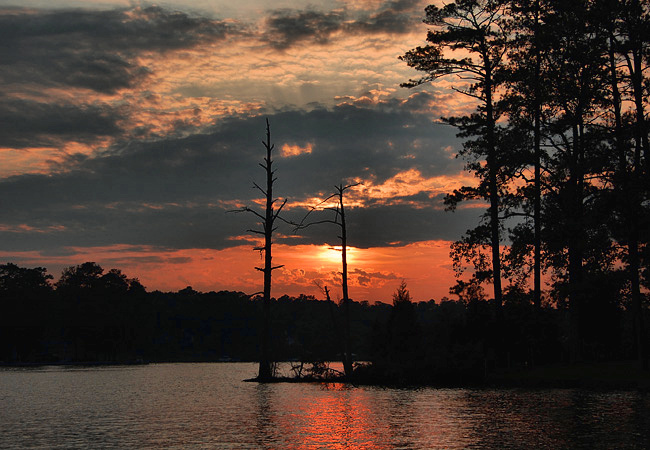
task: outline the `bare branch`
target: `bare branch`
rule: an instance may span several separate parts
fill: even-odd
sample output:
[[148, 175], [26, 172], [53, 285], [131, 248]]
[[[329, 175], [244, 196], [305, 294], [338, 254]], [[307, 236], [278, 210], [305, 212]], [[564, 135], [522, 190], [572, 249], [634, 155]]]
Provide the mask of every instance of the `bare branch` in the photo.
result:
[[364, 184], [361, 182], [355, 182], [357, 183], [350, 184], [346, 186], [341, 188], [339, 185], [339, 187], [341, 191], [344, 191], [350, 188], [358, 186]]
[[227, 212], [237, 213], [248, 212], [254, 214], [264, 222], [266, 218], [254, 210], [248, 207], [243, 207], [243, 208], [236, 210], [230, 210]]
[[299, 225], [294, 231], [300, 230], [301, 229], [305, 229], [313, 225], [321, 224], [326, 223], [330, 223], [335, 224], [340, 226], [340, 223], [332, 220], [320, 220], [322, 221], [310, 222], [306, 224], [299, 224]]
[[265, 196], [267, 195], [266, 191], [261, 188], [258, 184], [254, 182], [253, 184], [255, 188], [256, 188]]
[[281, 211], [286, 204], [288, 199], [285, 198], [283, 202], [280, 206], [276, 212], [273, 217], [273, 221], [275, 221], [275, 219], [277, 219]]

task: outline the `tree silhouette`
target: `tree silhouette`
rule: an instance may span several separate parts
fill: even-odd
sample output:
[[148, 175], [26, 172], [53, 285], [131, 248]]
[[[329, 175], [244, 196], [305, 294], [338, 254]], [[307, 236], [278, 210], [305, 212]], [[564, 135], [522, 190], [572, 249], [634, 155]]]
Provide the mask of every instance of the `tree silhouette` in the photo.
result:
[[[499, 309], [502, 301], [500, 242], [500, 169], [496, 123], [499, 115], [495, 107], [496, 101], [495, 97], [506, 48], [507, 35], [500, 22], [504, 11], [504, 2], [497, 0], [458, 0], [440, 8], [434, 5], [427, 6], [424, 22], [433, 27], [427, 34], [428, 45], [411, 50], [399, 58], [414, 68], [427, 74], [421, 78], [404, 83], [403, 87], [415, 87], [449, 75], [457, 75], [463, 80], [470, 83], [468, 88], [454, 88], [455, 91], [478, 101], [480, 106], [474, 114], [458, 118], [446, 118], [447, 122], [459, 128], [461, 137], [476, 137], [464, 142], [464, 153], [472, 162], [467, 166], [482, 178], [479, 188], [467, 187], [456, 191], [447, 201], [452, 210], [458, 202], [467, 199], [486, 198], [490, 205], [488, 212], [489, 226], [477, 229], [488, 232], [486, 236], [473, 233], [479, 240], [471, 245], [481, 245], [481, 241], [488, 239], [491, 250], [492, 279], [495, 303]], [[482, 159], [486, 160], [485, 167], [480, 163]]]
[[49, 281], [54, 277], [46, 273], [48, 270], [42, 267], [37, 267], [32, 269], [19, 267], [18, 265], [11, 263], [0, 265], [0, 291], [8, 295], [19, 294], [24, 295], [28, 294], [33, 297], [44, 292], [49, 292], [52, 288]]
[[[563, 330], [568, 359], [599, 358], [611, 348], [603, 335], [613, 336], [620, 325], [616, 311], [626, 309], [632, 349], [640, 361], [646, 358], [648, 339], [645, 328], [650, 249], [648, 242], [649, 169], [647, 112], [650, 3], [639, 0], [578, 0], [571, 2], [500, 0], [459, 0], [442, 7], [427, 6], [425, 23], [432, 26], [427, 37], [428, 45], [408, 51], [401, 59], [426, 75], [402, 85], [411, 88], [452, 74], [468, 81], [468, 88], [455, 90], [479, 101], [475, 114], [442, 120], [459, 128], [468, 169], [479, 177], [479, 186], [459, 188], [444, 201], [452, 211], [461, 200], [485, 199], [491, 203], [483, 222], [452, 245], [453, 267], [462, 271], [468, 261], [474, 269], [470, 282], [460, 281], [451, 291], [466, 299], [483, 297], [477, 289], [482, 281], [495, 281], [494, 302], [501, 305], [499, 278], [510, 281], [503, 294], [503, 301], [518, 303], [530, 297], [542, 322], [542, 272], [550, 273], [547, 299], [568, 318]], [[510, 246], [499, 252], [499, 233], [512, 223], [509, 233]], [[532, 274], [532, 297], [526, 292]], [[491, 334], [500, 333], [503, 327], [498, 325]], [[491, 248], [491, 256], [482, 250]]]
[[271, 335], [270, 324], [271, 284], [273, 271], [284, 266], [272, 266], [272, 241], [273, 233], [276, 229], [275, 223], [280, 213], [287, 201], [286, 197], [276, 210], [274, 204], [278, 201], [273, 196], [273, 185], [276, 180], [274, 171], [272, 167], [273, 162], [272, 153], [274, 146], [271, 142], [270, 124], [267, 118], [266, 123], [266, 140], [261, 142], [267, 152], [263, 163], [258, 164], [265, 170], [266, 178], [266, 190], [254, 182], [254, 187], [265, 196], [265, 207], [264, 215], [249, 207], [244, 207], [234, 212], [250, 212], [258, 218], [261, 229], [249, 229], [248, 232], [264, 236], [264, 245], [254, 248], [264, 254], [264, 266], [255, 268], [263, 273], [263, 304], [262, 331], [260, 335], [260, 357], [258, 377], [259, 381], [267, 381], [273, 378], [272, 364], [269, 349]]
[[52, 287], [50, 283], [52, 276], [46, 273], [46, 269], [41, 267], [31, 268], [24, 268], [12, 263], [0, 264], [0, 361], [27, 361], [38, 352], [40, 341], [44, 339], [48, 326], [55, 318], [53, 314], [49, 314], [52, 302]]
[[532, 180], [522, 172], [518, 176], [528, 184], [522, 191], [533, 190], [529, 193], [524, 191], [524, 196], [532, 205], [533, 230], [532, 234], [533, 256], [533, 303], [538, 310], [541, 306], [542, 248], [542, 221], [541, 217], [542, 185], [542, 161], [545, 154], [542, 144], [542, 110], [545, 103], [545, 91], [550, 83], [544, 79], [545, 71], [542, 59], [544, 47], [545, 18], [548, 6], [541, 0], [510, 0], [511, 16], [508, 27], [511, 38], [508, 43], [508, 57], [509, 61], [506, 78], [510, 90], [504, 102], [511, 125], [521, 128], [524, 133], [532, 132], [532, 151], [526, 158], [524, 170], [533, 165], [533, 175]]
[[[342, 303], [344, 314], [344, 351], [342, 357], [342, 361], [346, 377], [351, 377], [353, 373], [353, 365], [351, 349], [350, 322], [350, 302], [348, 290], [347, 240], [347, 232], [344, 202], [344, 195], [345, 191], [360, 184], [361, 183], [354, 183], [344, 186], [342, 183], [335, 187], [335, 192], [317, 205], [311, 208], [309, 212], [303, 218], [300, 223], [296, 225], [295, 230], [303, 229], [313, 225], [327, 223], [333, 224], [338, 226], [340, 231], [341, 251], [342, 269], [341, 273], [342, 279], [342, 290], [343, 294]], [[334, 212], [334, 218], [307, 222], [310, 214], [322, 207], [325, 210]], [[335, 201], [335, 206], [322, 206], [333, 200]]]
[[94, 262], [86, 262], [80, 265], [65, 267], [60, 278], [56, 283], [57, 291], [61, 292], [65, 291], [74, 293], [78, 295], [83, 292], [87, 292], [91, 289], [99, 287], [102, 276], [104, 270], [101, 266]]
[[[650, 51], [650, 38], [647, 31], [650, 26], [650, 11], [648, 2], [611, 0], [602, 0], [596, 4], [595, 11], [607, 45], [607, 55], [609, 82], [609, 107], [611, 143], [615, 156], [612, 179], [614, 187], [614, 208], [618, 214], [614, 235], [625, 244], [627, 252], [627, 270], [629, 275], [634, 325], [634, 340], [638, 361], [647, 366], [641, 287], [641, 249], [643, 245], [642, 231], [647, 231], [647, 211], [644, 215], [643, 200], [647, 194], [648, 184], [644, 190], [642, 156], [646, 161], [645, 171], [647, 179], [650, 161], [644, 102], [647, 93], [642, 84], [650, 85], [650, 80], [644, 76], [644, 55]], [[627, 111], [623, 109], [623, 102], [634, 105]]]
[[388, 323], [388, 356], [390, 360], [403, 366], [412, 365], [418, 360], [419, 354], [419, 350], [420, 331], [415, 310], [415, 306], [411, 299], [410, 294], [407, 288], [406, 282], [402, 280], [401, 284], [393, 295], [393, 306]]

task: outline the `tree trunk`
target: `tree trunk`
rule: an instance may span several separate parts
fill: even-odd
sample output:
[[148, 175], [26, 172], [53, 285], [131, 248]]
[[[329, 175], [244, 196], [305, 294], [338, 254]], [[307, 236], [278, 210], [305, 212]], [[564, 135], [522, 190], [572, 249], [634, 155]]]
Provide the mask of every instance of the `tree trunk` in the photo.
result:
[[341, 230], [342, 258], [342, 285], [343, 297], [344, 319], [344, 348], [343, 363], [345, 375], [349, 379], [352, 375], [353, 371], [351, 351], [350, 322], [350, 303], [348, 291], [347, 262], [347, 240], [345, 214], [343, 200], [343, 186], [339, 187], [339, 200], [341, 220]]
[[263, 285], [263, 320], [260, 347], [261, 353], [258, 377], [260, 381], [269, 381], [273, 376], [270, 357], [270, 315], [272, 268], [272, 238], [274, 217], [273, 208], [273, 177], [271, 153], [272, 147], [270, 140], [270, 128], [267, 119], [267, 138], [264, 144], [267, 150], [267, 154], [265, 160], [265, 168], [267, 177], [266, 196], [266, 206], [264, 226], [264, 232], [265, 242], [264, 247], [265, 261], [263, 271], [264, 276]]
[[642, 45], [638, 44], [640, 48], [633, 50], [633, 70], [631, 74], [635, 108], [635, 143], [634, 166], [632, 170], [630, 199], [636, 200], [630, 212], [630, 239], [628, 243], [630, 279], [632, 286], [632, 306], [634, 317], [635, 342], [637, 358], [642, 367], [647, 367], [648, 362], [645, 345], [645, 329], [639, 274], [640, 265], [639, 250], [639, 226], [637, 214], [643, 169], [641, 161], [642, 155], [645, 159], [646, 183], [650, 180], [650, 160], [647, 125], [645, 118], [643, 83], [643, 60]]
[[539, 0], [535, 0], [534, 48], [535, 67], [534, 72], [534, 97], [533, 101], [534, 117], [534, 198], [533, 204], [534, 212], [534, 273], [533, 304], [538, 312], [541, 307], [541, 101], [540, 74], [541, 70], [539, 40]]
[[501, 308], [502, 302], [501, 272], [499, 226], [499, 205], [498, 182], [497, 178], [498, 172], [496, 152], [495, 122], [494, 115], [492, 93], [493, 86], [492, 83], [491, 64], [488, 56], [484, 56], [485, 72], [485, 84], [484, 89], [486, 105], [486, 126], [487, 160], [489, 176], [490, 224], [493, 275], [494, 299], [498, 312]]
[[570, 358], [572, 362], [581, 360], [582, 324], [584, 304], [583, 261], [583, 204], [583, 196], [582, 192], [583, 184], [581, 166], [581, 134], [579, 125], [573, 125], [573, 146], [570, 156], [570, 173], [568, 183], [568, 197], [565, 204], [569, 227], [568, 252], [569, 261], [568, 265], [569, 281], [569, 308], [571, 320], [570, 345]]
[[[632, 310], [634, 329], [634, 341], [637, 359], [642, 366], [645, 364], [643, 313], [641, 303], [640, 280], [639, 272], [640, 268], [638, 227], [637, 211], [641, 208], [638, 189], [639, 184], [638, 173], [642, 170], [640, 166], [640, 148], [642, 144], [640, 135], [637, 131], [634, 165], [630, 173], [628, 166], [625, 148], [625, 140], [622, 122], [621, 97], [618, 87], [618, 77], [616, 71], [615, 42], [612, 29], [610, 30], [609, 47], [610, 78], [615, 122], [614, 136], [616, 152], [618, 156], [618, 174], [616, 182], [617, 198], [617, 204], [623, 209], [622, 214], [627, 243], [628, 257], [628, 270], [631, 286]], [[637, 124], [637, 130], [641, 129]], [[636, 106], [638, 114], [638, 104]]]

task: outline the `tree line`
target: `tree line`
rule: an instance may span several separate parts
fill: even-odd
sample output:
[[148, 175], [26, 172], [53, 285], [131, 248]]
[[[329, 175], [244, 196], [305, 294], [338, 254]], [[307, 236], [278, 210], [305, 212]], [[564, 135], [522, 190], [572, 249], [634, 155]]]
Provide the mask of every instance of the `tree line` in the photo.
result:
[[[221, 359], [256, 360], [259, 356], [260, 298], [229, 291], [201, 293], [188, 287], [177, 292], [147, 291], [136, 278], [129, 278], [118, 269], [105, 270], [93, 261], [66, 268], [57, 282], [52, 283], [52, 277], [42, 267], [26, 268], [9, 263], [0, 266], [0, 361], [7, 363], [139, 362], [162, 361], [216, 361]], [[280, 315], [276, 318], [285, 330], [295, 329], [299, 324], [289, 325], [289, 318]], [[278, 354], [288, 359], [288, 354], [285, 350]], [[285, 298], [275, 302], [283, 305]], [[321, 348], [314, 344], [310, 348]]]
[[[0, 362], [7, 364], [114, 363], [173, 361], [258, 361], [261, 350], [263, 295], [250, 296], [241, 292], [224, 291], [201, 293], [189, 287], [175, 292], [147, 291], [136, 278], [129, 278], [119, 269], [105, 270], [93, 261], [66, 268], [56, 283], [43, 267], [26, 268], [10, 263], [0, 265]], [[487, 352], [494, 332], [490, 304], [480, 300], [450, 300], [413, 302], [404, 282], [396, 291], [392, 304], [349, 300], [346, 304], [307, 296], [270, 298], [270, 333], [267, 347], [273, 361], [297, 361], [320, 364], [341, 359], [342, 313], [345, 306], [350, 322], [350, 344], [356, 360], [373, 362], [373, 371], [366, 369], [366, 379], [384, 382], [430, 382], [476, 380], [484, 376], [486, 365], [493, 368], [496, 359]], [[504, 306], [511, 364], [528, 364], [536, 335], [532, 331], [533, 309], [523, 301], [508, 300]], [[545, 351], [538, 356], [540, 363], [558, 361], [564, 357], [562, 343], [566, 330], [562, 328], [563, 312], [553, 308], [544, 308], [543, 321], [537, 322], [546, 335]], [[608, 357], [625, 348], [624, 341], [605, 335], [602, 340], [611, 348]]]

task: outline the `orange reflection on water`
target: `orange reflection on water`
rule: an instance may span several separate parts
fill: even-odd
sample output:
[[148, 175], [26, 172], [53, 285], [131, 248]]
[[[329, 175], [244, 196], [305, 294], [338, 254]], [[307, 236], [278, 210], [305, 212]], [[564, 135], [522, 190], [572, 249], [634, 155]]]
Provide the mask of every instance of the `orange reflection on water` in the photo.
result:
[[[294, 428], [293, 432], [301, 437], [301, 442], [297, 443], [295, 448], [302, 449], [324, 448], [337, 449], [368, 449], [385, 448], [385, 443], [380, 442], [382, 433], [378, 433], [377, 427], [381, 426], [378, 419], [370, 408], [363, 391], [337, 383], [322, 386], [322, 395], [318, 396], [304, 406], [304, 413], [298, 417], [294, 416], [291, 424], [284, 424]], [[340, 391], [335, 395], [331, 395], [331, 391]]]

